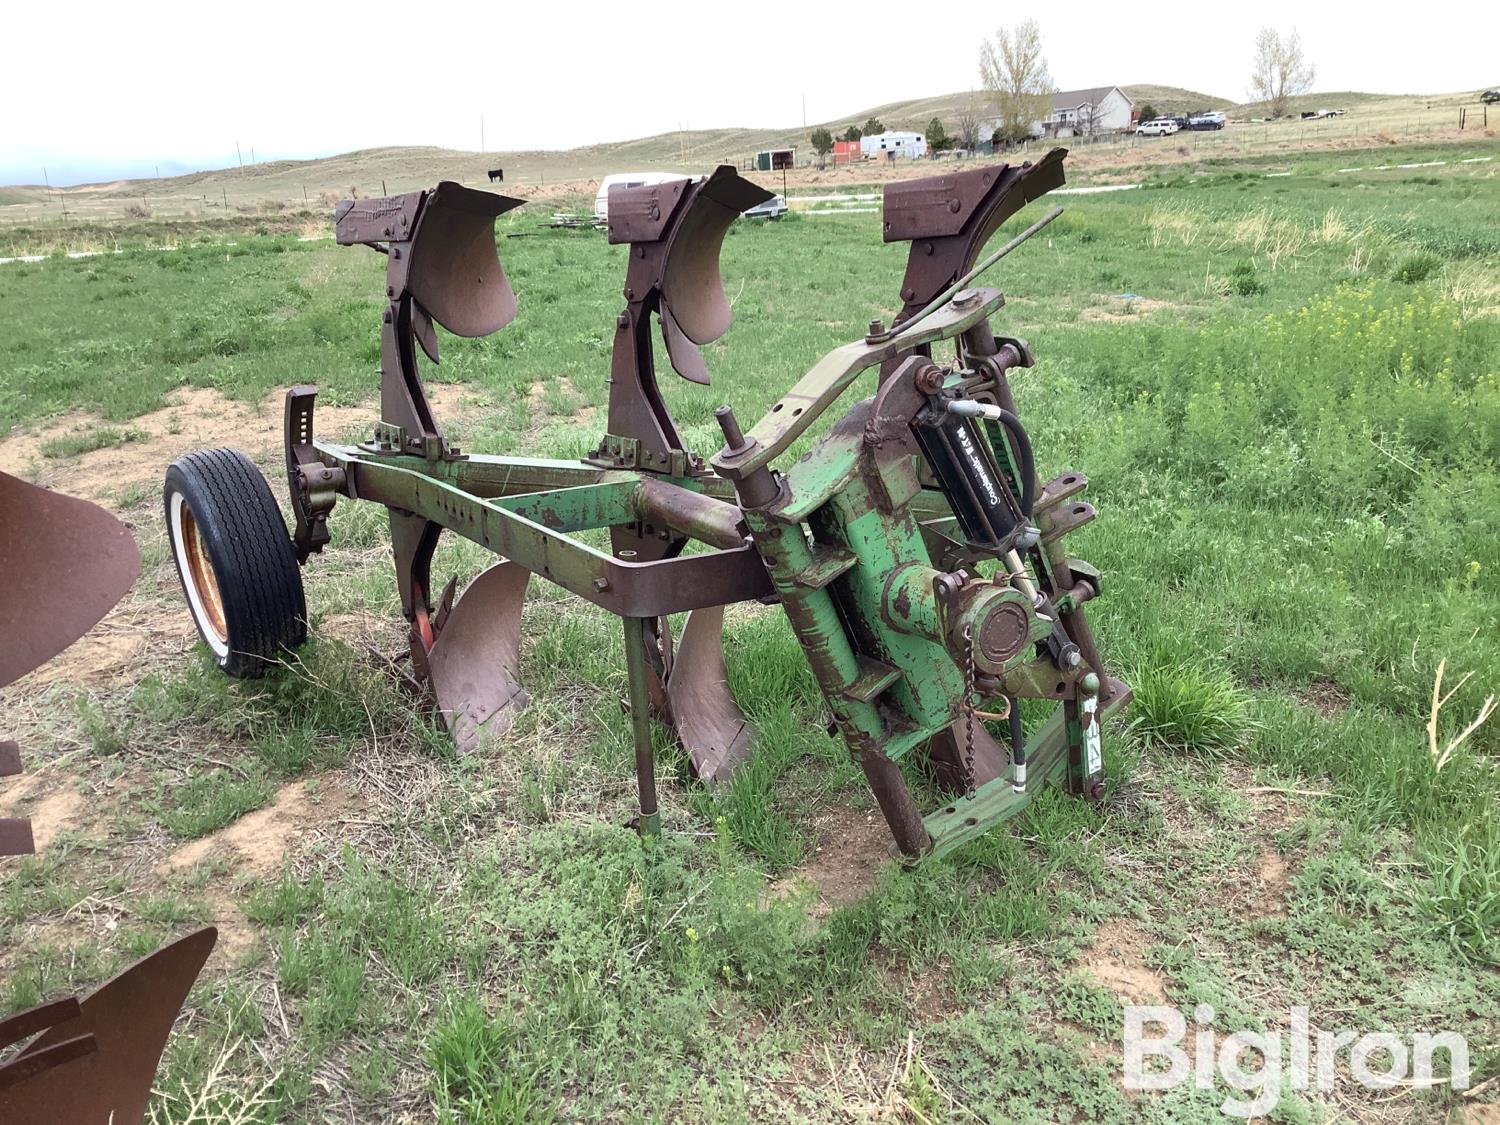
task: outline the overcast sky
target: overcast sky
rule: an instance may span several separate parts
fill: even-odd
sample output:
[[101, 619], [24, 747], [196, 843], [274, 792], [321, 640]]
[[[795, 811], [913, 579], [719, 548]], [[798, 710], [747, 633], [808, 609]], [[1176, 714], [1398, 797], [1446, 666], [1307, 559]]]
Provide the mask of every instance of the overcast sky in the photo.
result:
[[[44, 165], [55, 183], [233, 165], [236, 141], [260, 160], [308, 157], [392, 143], [479, 148], [482, 112], [488, 150], [570, 147], [691, 127], [800, 125], [823, 121], [891, 101], [945, 93], [976, 85], [980, 39], [1025, 8], [990, 2], [813, 4], [764, 0], [742, 5], [667, 2], [589, 5], [503, 2], [393, 4], [273, 0], [177, 5], [86, 1], [11, 4], [5, 17], [6, 59], [0, 71], [0, 183], [39, 182]], [[1262, 24], [1298, 29], [1319, 73], [1315, 89], [1413, 93], [1453, 92], [1500, 83], [1500, 5], [1489, 0], [1437, 0], [1422, 6], [1285, 0], [1238, 5], [1170, 0], [1140, 4], [1068, 0], [1037, 11], [1053, 79], [1062, 88], [1150, 82], [1244, 100], [1253, 36]]]

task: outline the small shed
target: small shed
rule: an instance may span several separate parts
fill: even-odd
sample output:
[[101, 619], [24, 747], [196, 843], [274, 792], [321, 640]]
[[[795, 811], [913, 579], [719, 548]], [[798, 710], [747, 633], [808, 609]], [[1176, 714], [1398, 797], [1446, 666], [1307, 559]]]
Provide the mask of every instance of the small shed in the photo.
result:
[[837, 140], [834, 143], [833, 154], [834, 164], [850, 164], [863, 158], [860, 140]]
[[795, 148], [763, 150], [757, 153], [754, 167], [759, 171], [774, 171], [794, 168], [795, 161]]
[[917, 159], [926, 155], [928, 147], [924, 134], [910, 131], [888, 131], [886, 132], [862, 137], [860, 142], [862, 154], [873, 158], [889, 154], [912, 159]]

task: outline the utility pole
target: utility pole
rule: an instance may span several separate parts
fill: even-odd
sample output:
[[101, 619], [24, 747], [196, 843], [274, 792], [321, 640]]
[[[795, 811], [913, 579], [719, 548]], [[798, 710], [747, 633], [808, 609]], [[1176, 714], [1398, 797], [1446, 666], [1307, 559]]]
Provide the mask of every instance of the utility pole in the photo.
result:
[[806, 97], [804, 92], [801, 97], [802, 103], [802, 124], [805, 131], [807, 125], [806, 104]]
[[49, 180], [47, 169], [43, 166], [44, 180], [44, 184], [46, 188], [46, 197], [50, 200], [52, 193], [50, 186], [50, 178]]
[[243, 160], [240, 147], [240, 143], [236, 140], [236, 144], [237, 162], [239, 166], [243, 166]]

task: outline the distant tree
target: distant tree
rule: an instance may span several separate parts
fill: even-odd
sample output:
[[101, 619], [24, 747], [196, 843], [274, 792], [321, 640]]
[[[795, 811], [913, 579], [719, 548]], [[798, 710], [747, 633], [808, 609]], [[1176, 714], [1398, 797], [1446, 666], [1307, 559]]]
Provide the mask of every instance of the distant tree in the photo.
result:
[[926, 135], [929, 149], [934, 152], [943, 152], [955, 146], [955, 138], [949, 136], [941, 119], [934, 117], [927, 125]]
[[986, 40], [981, 47], [980, 68], [981, 79], [999, 118], [995, 134], [1003, 143], [1015, 143], [1030, 136], [1036, 124], [1044, 120], [1050, 111], [1050, 96], [1055, 90], [1042, 49], [1039, 25], [1033, 20], [1027, 20], [1012, 28], [1000, 27], [993, 41]]
[[833, 150], [834, 140], [828, 128], [820, 127], [812, 132], [809, 139], [812, 146], [819, 158], [820, 165], [829, 152]]
[[887, 127], [877, 118], [872, 116], [863, 126], [861, 132], [863, 136], [868, 136], [877, 135], [885, 132]]
[[1148, 103], [1141, 106], [1139, 120], [1143, 122], [1153, 120], [1158, 114], [1154, 106]]
[[1291, 97], [1307, 92], [1311, 88], [1315, 75], [1315, 67], [1304, 58], [1299, 34], [1295, 29], [1285, 37], [1272, 28], [1261, 28], [1256, 40], [1250, 85], [1251, 98], [1267, 105], [1270, 116], [1278, 119], [1286, 114]]
[[863, 134], [860, 128], [852, 124], [846, 129], [841, 139], [847, 142], [855, 142], [861, 140]]
[[956, 127], [957, 131], [956, 136], [959, 147], [971, 152], [978, 148], [981, 137], [981, 125], [978, 117], [972, 110], [967, 108], [958, 114]]
[[1104, 131], [1104, 112], [1100, 106], [1094, 103], [1087, 103], [1079, 106], [1073, 126], [1075, 135], [1082, 137], [1093, 137]]

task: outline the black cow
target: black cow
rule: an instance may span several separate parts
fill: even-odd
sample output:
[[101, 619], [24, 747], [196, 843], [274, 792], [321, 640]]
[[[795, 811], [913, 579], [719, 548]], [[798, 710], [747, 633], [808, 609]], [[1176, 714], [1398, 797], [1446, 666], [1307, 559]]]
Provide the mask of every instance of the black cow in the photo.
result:
[[492, 169], [488, 171], [489, 182], [493, 183], [499, 181], [503, 182], [503, 169]]

